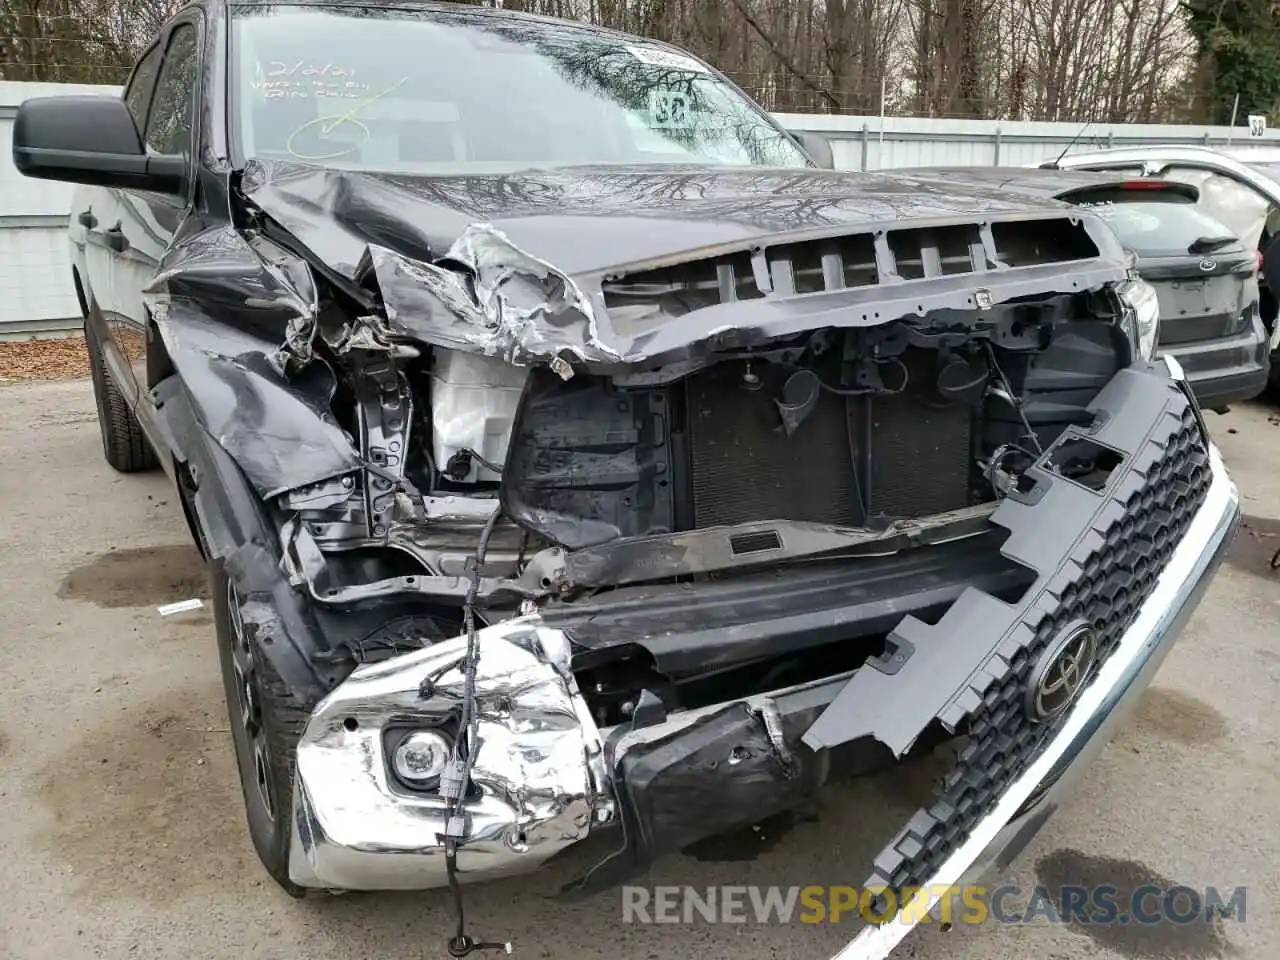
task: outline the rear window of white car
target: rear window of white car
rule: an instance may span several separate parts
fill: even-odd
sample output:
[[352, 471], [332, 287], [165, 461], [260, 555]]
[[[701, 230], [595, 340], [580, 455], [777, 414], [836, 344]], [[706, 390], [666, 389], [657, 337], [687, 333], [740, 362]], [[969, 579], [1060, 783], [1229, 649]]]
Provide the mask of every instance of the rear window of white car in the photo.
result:
[[1198, 240], [1232, 238], [1234, 243], [1220, 245], [1219, 250], [1234, 249], [1239, 245], [1235, 235], [1228, 227], [1206, 214], [1195, 205], [1179, 202], [1126, 201], [1122, 202], [1089, 202], [1077, 204], [1089, 209], [1107, 222], [1123, 246], [1142, 256], [1170, 256], [1189, 255], [1191, 246]]

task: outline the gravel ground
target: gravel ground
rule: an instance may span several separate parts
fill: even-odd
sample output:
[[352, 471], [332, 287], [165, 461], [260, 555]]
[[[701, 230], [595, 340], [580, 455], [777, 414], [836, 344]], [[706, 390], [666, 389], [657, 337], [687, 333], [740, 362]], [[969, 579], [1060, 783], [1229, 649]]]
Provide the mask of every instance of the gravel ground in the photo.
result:
[[[208, 613], [161, 620], [154, 606], [204, 592], [202, 571], [163, 475], [118, 476], [103, 463], [89, 384], [81, 381], [0, 386], [0, 492], [7, 522], [0, 530], [0, 670], [8, 683], [0, 709], [0, 959], [75, 960], [94, 957], [211, 960], [407, 960], [443, 956], [442, 940], [453, 923], [444, 893], [288, 898], [264, 878], [246, 839]], [[1247, 922], [1190, 926], [984, 925], [917, 931], [896, 956], [921, 960], [1272, 959], [1280, 932], [1280, 747], [1275, 724], [1280, 690], [1280, 576], [1266, 566], [1280, 539], [1280, 431], [1266, 408], [1244, 407], [1210, 421], [1244, 495], [1249, 524], [1196, 616], [1128, 724], [1088, 775], [1073, 802], [1050, 822], [1003, 879], [1024, 886], [1070, 882], [1248, 887]], [[700, 960], [828, 957], [854, 933], [851, 925], [623, 925], [617, 892], [574, 905], [548, 899], [568, 868], [471, 889], [466, 897], [475, 935], [514, 940], [517, 956], [582, 960], [697, 956]], [[901, 779], [870, 779], [826, 792], [815, 817], [662, 860], [644, 882], [652, 884], [858, 884], [882, 839], [912, 807]]]
[[86, 348], [83, 334], [65, 337], [7, 341], [0, 341], [0, 383], [15, 381], [79, 379], [89, 376]]

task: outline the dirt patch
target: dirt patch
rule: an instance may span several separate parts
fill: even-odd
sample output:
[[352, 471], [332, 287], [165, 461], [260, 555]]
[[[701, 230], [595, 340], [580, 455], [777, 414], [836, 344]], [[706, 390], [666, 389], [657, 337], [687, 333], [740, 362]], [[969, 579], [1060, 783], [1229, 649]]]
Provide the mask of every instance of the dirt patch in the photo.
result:
[[86, 897], [169, 902], [216, 888], [225, 889], [260, 879], [244, 823], [242, 803], [220, 690], [214, 687], [175, 692], [144, 706], [127, 710], [77, 743], [47, 766], [38, 779], [38, 798], [53, 811], [55, 826], [40, 839], [53, 859], [72, 868], [76, 893]]
[[70, 571], [58, 589], [59, 598], [88, 601], [104, 607], [116, 608], [158, 605], [196, 597], [208, 599], [207, 569], [194, 545], [174, 545], [158, 547], [111, 550]]
[[1124, 736], [1166, 740], [1189, 746], [1208, 745], [1228, 738], [1229, 730], [1225, 718], [1213, 707], [1190, 694], [1162, 687], [1150, 687], [1144, 693], [1131, 719], [1124, 729]]
[[0, 760], [7, 754], [9, 746], [9, 741], [7, 735], [2, 731], [0, 731]]
[[[1204, 890], [1170, 881], [1140, 862], [1089, 856], [1075, 850], [1058, 850], [1037, 861], [1036, 872], [1059, 916], [1071, 931], [1090, 937], [1098, 946], [1138, 960], [1207, 960], [1237, 956], [1240, 952], [1226, 938], [1224, 922], [1214, 911], [1205, 911]], [[1108, 910], [1088, 900], [1103, 887], [1111, 888], [1110, 903], [1115, 915], [1110, 922], [1103, 922]], [[1166, 894], [1170, 899], [1169, 919], [1164, 918]], [[1143, 913], [1139, 917], [1130, 912], [1136, 908]], [[1229, 900], [1231, 891], [1223, 891], [1224, 899]], [[1079, 894], [1087, 892], [1083, 903]], [[1072, 903], [1063, 903], [1071, 895]]]
[[20, 341], [0, 341], [0, 382], [26, 380], [47, 380], [85, 378], [89, 376], [88, 358], [85, 342], [82, 335]]
[[1244, 515], [1239, 529], [1223, 561], [1242, 571], [1280, 583], [1280, 570], [1272, 569], [1271, 560], [1280, 548], [1280, 520]]

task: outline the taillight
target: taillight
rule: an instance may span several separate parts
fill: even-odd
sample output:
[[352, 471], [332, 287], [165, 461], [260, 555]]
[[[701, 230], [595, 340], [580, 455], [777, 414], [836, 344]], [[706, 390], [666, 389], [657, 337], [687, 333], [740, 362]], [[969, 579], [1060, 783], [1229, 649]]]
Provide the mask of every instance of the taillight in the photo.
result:
[[1135, 180], [1122, 183], [1119, 187], [1124, 190], [1158, 190], [1165, 189], [1167, 185], [1163, 181], [1157, 180]]
[[1256, 252], [1256, 268], [1259, 273], [1261, 272], [1263, 264], [1263, 255], [1260, 250]]

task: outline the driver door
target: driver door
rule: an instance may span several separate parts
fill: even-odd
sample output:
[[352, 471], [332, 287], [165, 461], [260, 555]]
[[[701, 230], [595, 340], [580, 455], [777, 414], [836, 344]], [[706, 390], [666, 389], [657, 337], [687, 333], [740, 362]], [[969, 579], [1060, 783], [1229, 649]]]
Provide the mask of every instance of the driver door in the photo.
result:
[[200, 66], [200, 21], [196, 15], [175, 22], [162, 40], [163, 58], [148, 107], [143, 132], [144, 148], [151, 154], [185, 157], [188, 165], [187, 190], [184, 196], [170, 196], [139, 190], [119, 190], [112, 235], [114, 295], [119, 322], [118, 339], [120, 347], [129, 364], [129, 392], [135, 408], [149, 390], [146, 364], [149, 317], [141, 291], [154, 279], [178, 229], [191, 212], [194, 189], [194, 116]]

